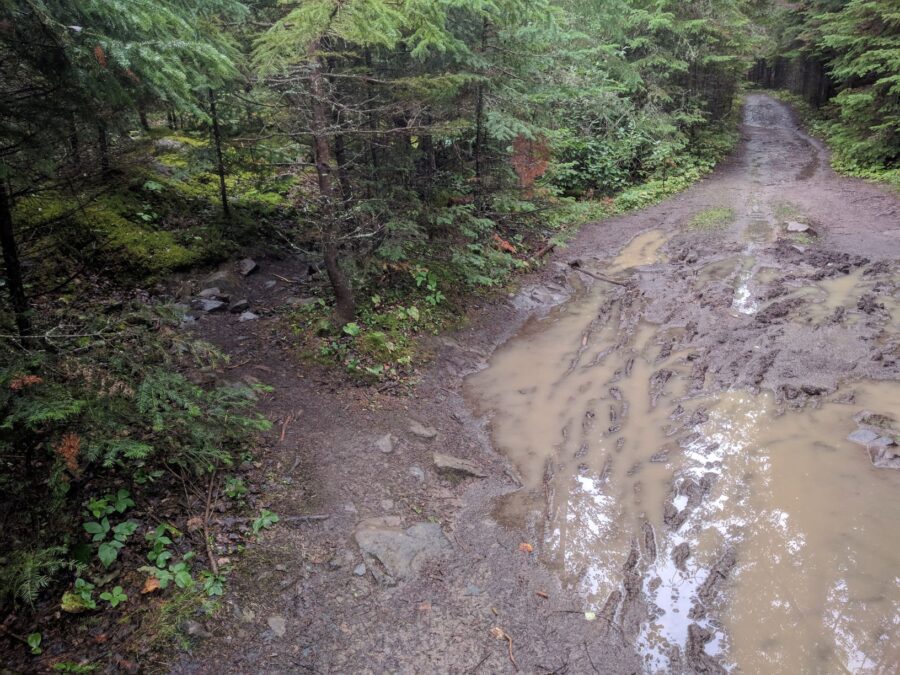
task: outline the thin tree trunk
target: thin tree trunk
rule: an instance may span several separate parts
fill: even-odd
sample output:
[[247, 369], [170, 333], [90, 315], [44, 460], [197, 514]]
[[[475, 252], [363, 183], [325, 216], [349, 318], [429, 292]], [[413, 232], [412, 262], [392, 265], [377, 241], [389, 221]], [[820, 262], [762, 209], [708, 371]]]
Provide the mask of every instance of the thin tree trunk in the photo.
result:
[[17, 245], [14, 234], [10, 202], [5, 185], [0, 181], [0, 244], [2, 248], [9, 294], [19, 335], [25, 343], [31, 342], [32, 328], [30, 314], [30, 305], [26, 294]]
[[212, 128], [219, 180], [220, 196], [222, 208], [226, 219], [230, 219], [230, 214], [225, 177], [225, 168], [223, 158], [221, 135], [216, 105], [216, 98], [213, 90], [209, 89], [208, 93], [212, 123]]
[[81, 154], [80, 141], [76, 122], [73, 115], [70, 119], [70, 127], [69, 142], [72, 155], [72, 162], [75, 167], [80, 166], [81, 162]]
[[149, 122], [147, 116], [146, 110], [142, 104], [138, 104], [138, 109], [139, 121], [141, 126], [144, 131], [149, 132], [150, 128]]
[[[475, 203], [478, 211], [483, 211], [484, 206], [483, 171], [483, 128], [484, 106], [484, 84], [479, 84], [477, 90], [475, 117], [475, 135], [473, 152], [475, 169], [476, 186]], [[486, 52], [486, 45], [488, 22], [484, 18], [482, 27], [481, 44], [481, 53]]]
[[[316, 167], [320, 192], [324, 203], [326, 215], [330, 216], [335, 205], [333, 179], [331, 160], [331, 151], [326, 134], [327, 130], [328, 114], [325, 102], [324, 70], [321, 58], [317, 53], [319, 49], [319, 41], [315, 40], [310, 44], [308, 52], [313, 66], [310, 78], [310, 87], [312, 116], [310, 126], [314, 159]], [[336, 298], [336, 315], [341, 322], [347, 323], [355, 319], [356, 307], [349, 279], [339, 265], [336, 225], [333, 221], [325, 224], [323, 236], [323, 252], [326, 271]]]
[[343, 134], [335, 134], [335, 159], [337, 166], [338, 177], [341, 188], [342, 197], [345, 202], [352, 198], [352, 187], [349, 175], [346, 153]]
[[107, 128], [106, 123], [101, 121], [97, 124], [98, 144], [100, 167], [101, 171], [104, 176], [110, 174], [110, 164], [108, 138]]

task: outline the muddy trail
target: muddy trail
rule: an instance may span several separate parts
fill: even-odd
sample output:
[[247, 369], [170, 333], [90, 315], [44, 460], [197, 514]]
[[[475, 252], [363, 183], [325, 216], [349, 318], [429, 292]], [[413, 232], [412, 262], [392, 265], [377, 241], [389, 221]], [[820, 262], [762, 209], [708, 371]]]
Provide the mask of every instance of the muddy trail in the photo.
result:
[[[739, 672], [896, 672], [900, 666], [900, 447], [900, 200], [876, 187], [834, 175], [823, 147], [799, 130], [788, 108], [765, 95], [747, 97], [741, 146], [711, 177], [671, 200], [637, 213], [588, 226], [509, 302], [474, 309], [470, 329], [435, 341], [436, 359], [411, 399], [341, 383], [297, 363], [276, 315], [247, 326], [221, 315], [204, 318], [197, 329], [232, 353], [235, 368], [226, 377], [260, 379], [276, 387], [263, 409], [277, 423], [259, 472], [267, 476], [271, 508], [296, 515], [244, 557], [220, 620], [206, 624], [207, 637], [173, 667], [176, 672], [526, 672], [530, 673]], [[247, 290], [255, 306], [278, 308], [290, 290], [266, 283], [266, 264]], [[272, 262], [267, 270], [284, 275], [290, 264]]]

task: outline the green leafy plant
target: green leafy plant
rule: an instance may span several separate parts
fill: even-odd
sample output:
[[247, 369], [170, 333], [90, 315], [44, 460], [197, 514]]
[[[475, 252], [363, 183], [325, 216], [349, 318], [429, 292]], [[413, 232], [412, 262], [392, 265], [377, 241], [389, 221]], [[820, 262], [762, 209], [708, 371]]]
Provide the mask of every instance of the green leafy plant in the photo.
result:
[[261, 530], [273, 527], [279, 520], [279, 516], [273, 512], [266, 509], [262, 509], [260, 516], [253, 521], [251, 526], [253, 534], [258, 534]]
[[41, 642], [42, 644], [42, 634], [39, 632], [34, 632], [27, 635], [26, 640], [32, 654], [34, 655], [38, 655], [42, 653]]
[[99, 597], [109, 603], [112, 608], [116, 607], [120, 604], [128, 599], [128, 597], [124, 592], [121, 586], [116, 586], [110, 591], [101, 593]]
[[[83, 524], [84, 530], [93, 535], [91, 540], [96, 543], [100, 541], [97, 553], [98, 557], [105, 568], [109, 567], [117, 558], [127, 539], [134, 533], [139, 525], [133, 521], [125, 521], [112, 527], [107, 517], [103, 517], [100, 521], [88, 521]], [[107, 541], [106, 537], [111, 534], [112, 538]]]
[[226, 478], [224, 492], [226, 496], [232, 499], [239, 499], [247, 494], [248, 490], [241, 477], [236, 477], [233, 476]]

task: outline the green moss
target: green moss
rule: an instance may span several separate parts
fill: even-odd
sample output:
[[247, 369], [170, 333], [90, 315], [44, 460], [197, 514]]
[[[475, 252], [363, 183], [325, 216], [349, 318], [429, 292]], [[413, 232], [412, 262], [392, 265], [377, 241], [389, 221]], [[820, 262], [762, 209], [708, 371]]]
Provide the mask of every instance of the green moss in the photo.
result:
[[724, 229], [734, 220], [735, 216], [734, 210], [729, 208], [719, 207], [705, 210], [695, 215], [687, 225], [688, 229], [694, 231], [708, 231]]

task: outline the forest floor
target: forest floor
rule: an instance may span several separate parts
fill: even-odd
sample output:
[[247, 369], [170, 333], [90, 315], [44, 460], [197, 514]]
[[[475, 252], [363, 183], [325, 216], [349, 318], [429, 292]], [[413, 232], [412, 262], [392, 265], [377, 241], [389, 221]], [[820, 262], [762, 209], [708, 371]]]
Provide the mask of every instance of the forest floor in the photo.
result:
[[[261, 381], [275, 388], [260, 404], [275, 426], [256, 455], [267, 506], [282, 519], [239, 559], [219, 616], [203, 625], [193, 652], [176, 655], [171, 668], [178, 673], [271, 672], [708, 672], [738, 666], [749, 672], [858, 670], [898, 668], [895, 573], [900, 559], [900, 506], [891, 421], [871, 414], [900, 411], [900, 199], [881, 188], [833, 174], [823, 145], [805, 135], [786, 106], [762, 94], [747, 98], [740, 148], [711, 175], [686, 192], [643, 211], [587, 225], [512, 297], [472, 308], [464, 330], [432, 340], [435, 357], [409, 397], [373, 386], [348, 386], [344, 376], [300, 360], [281, 309], [304, 295], [290, 261], [261, 258], [258, 273], [228, 280], [234, 296], [247, 297], [259, 319], [241, 322], [232, 314], [205, 314], [193, 329], [231, 354], [231, 365], [215, 377]], [[869, 446], [844, 440], [857, 430]]]

